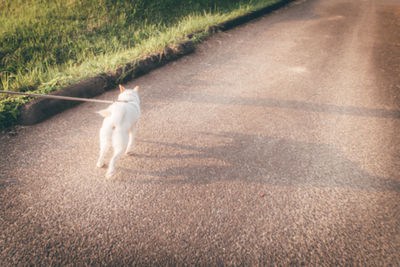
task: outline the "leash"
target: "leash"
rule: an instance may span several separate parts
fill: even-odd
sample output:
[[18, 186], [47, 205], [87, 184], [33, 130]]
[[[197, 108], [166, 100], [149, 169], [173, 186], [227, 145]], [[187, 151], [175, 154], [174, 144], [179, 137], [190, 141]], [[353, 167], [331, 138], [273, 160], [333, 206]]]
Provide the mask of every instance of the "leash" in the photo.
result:
[[67, 100], [71, 101], [75, 101], [90, 102], [101, 103], [112, 104], [116, 102], [128, 102], [126, 101], [119, 101], [101, 100], [85, 98], [71, 97], [66, 96], [50, 95], [42, 94], [28, 93], [16, 92], [10, 91], [6, 91], [0, 90], [0, 93], [16, 95], [22, 95], [34, 97], [38, 97], [54, 99]]

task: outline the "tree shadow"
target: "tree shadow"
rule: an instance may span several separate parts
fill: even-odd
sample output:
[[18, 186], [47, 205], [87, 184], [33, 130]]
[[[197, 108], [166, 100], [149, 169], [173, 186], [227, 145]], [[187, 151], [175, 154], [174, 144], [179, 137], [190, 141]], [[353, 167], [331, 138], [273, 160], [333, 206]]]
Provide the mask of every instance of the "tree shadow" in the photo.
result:
[[282, 108], [300, 110], [311, 112], [327, 113], [331, 114], [348, 115], [352, 116], [385, 118], [400, 119], [400, 110], [388, 109], [375, 109], [350, 106], [340, 106], [328, 104], [323, 104], [300, 101], [268, 98], [257, 98], [232, 96], [204, 95], [195, 95], [190, 101], [199, 103], [220, 104], [234, 105], [267, 107]]
[[[213, 163], [167, 168], [161, 171], [138, 171], [137, 175], [148, 175], [156, 178], [149, 180], [141, 180], [145, 183], [199, 184], [207, 184], [218, 181], [238, 181], [281, 186], [335, 188], [372, 191], [393, 191], [400, 192], [400, 182], [392, 178], [376, 177], [363, 170], [355, 163], [345, 158], [338, 149], [331, 146], [311, 143], [300, 142], [284, 139], [227, 132], [222, 134], [204, 133], [199, 134], [230, 140], [218, 146], [208, 147], [201, 147], [172, 143], [138, 140], [140, 142], [180, 149], [194, 152], [189, 154], [152, 156], [140, 154], [134, 156], [140, 160], [192, 159], [216, 161]], [[223, 166], [216, 162], [224, 162]]]

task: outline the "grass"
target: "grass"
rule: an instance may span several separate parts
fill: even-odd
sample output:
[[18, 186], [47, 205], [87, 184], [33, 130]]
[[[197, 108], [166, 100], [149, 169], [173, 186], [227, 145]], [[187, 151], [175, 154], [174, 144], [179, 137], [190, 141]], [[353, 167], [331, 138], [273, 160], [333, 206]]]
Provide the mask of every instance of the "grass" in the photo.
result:
[[[276, 0], [115, 0], [2, 0], [0, 4], [0, 63], [0, 90], [27, 91], [38, 93], [48, 93], [79, 81], [102, 73], [111, 72], [146, 55], [162, 51], [167, 45], [176, 43], [186, 39], [188, 34], [206, 29], [208, 27], [276, 2]], [[28, 97], [0, 95], [0, 128], [8, 127], [16, 122], [19, 108], [30, 99]], [[205, 31], [193, 37], [199, 41], [206, 35]]]

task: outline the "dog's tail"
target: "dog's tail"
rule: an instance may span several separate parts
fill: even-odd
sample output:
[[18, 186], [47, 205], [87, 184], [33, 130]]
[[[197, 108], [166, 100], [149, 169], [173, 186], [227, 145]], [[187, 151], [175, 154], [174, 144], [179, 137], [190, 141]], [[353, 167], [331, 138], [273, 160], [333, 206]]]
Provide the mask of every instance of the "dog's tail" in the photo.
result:
[[95, 112], [101, 115], [103, 117], [107, 117], [111, 116], [111, 110], [107, 108], [108, 109], [105, 109]]

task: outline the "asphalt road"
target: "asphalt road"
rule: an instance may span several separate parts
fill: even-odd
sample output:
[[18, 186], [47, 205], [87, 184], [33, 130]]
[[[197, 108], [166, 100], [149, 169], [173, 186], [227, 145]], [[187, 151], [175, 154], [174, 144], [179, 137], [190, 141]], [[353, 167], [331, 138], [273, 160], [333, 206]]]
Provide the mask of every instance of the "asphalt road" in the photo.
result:
[[[0, 137], [0, 266], [33, 264], [40, 265], [195, 265], [338, 265], [379, 266], [400, 265], [400, 2], [396, 0], [308, 0], [296, 2], [285, 8], [240, 27], [216, 35], [198, 47], [196, 52], [132, 82], [126, 86], [141, 85], [143, 114], [137, 136], [135, 155], [122, 158], [117, 162], [117, 175], [110, 181], [104, 180], [105, 169], [95, 168], [99, 147], [98, 132], [103, 118], [94, 112], [105, 107], [91, 103], [83, 104], [32, 127], [21, 127]], [[118, 90], [103, 94], [99, 99], [115, 99]]]

